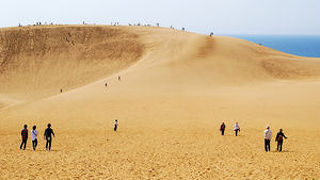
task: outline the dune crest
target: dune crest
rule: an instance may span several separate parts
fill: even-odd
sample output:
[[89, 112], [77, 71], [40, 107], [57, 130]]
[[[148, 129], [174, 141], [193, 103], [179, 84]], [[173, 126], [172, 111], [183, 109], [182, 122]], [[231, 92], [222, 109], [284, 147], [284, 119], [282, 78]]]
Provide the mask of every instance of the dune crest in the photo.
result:
[[[0, 93], [11, 98], [25, 100], [37, 99], [59, 94], [60, 90], [66, 91], [89, 84], [124, 70], [131, 70], [130, 66], [140, 60], [144, 61], [134, 68], [139, 68], [140, 73], [145, 74], [144, 69], [163, 69], [150, 72], [150, 78], [155, 73], [160, 77], [159, 82], [166, 82], [170, 84], [173, 80], [171, 74], [175, 74], [180, 84], [184, 84], [190, 79], [197, 79], [198, 86], [207, 86], [209, 82], [218, 85], [237, 85], [258, 82], [278, 80], [289, 80], [320, 79], [320, 63], [318, 59], [293, 56], [280, 52], [246, 41], [234, 38], [224, 37], [207, 37], [202, 35], [159, 28], [115, 27], [97, 26], [45, 26], [41, 27], [5, 28], [0, 30], [0, 83], [1, 81]], [[168, 69], [170, 74], [161, 70]]]

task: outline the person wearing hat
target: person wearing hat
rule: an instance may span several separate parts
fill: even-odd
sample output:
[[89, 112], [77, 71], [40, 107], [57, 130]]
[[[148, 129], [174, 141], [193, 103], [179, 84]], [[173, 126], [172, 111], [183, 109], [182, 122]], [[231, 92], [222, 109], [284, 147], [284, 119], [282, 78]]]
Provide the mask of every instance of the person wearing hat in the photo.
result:
[[272, 131], [270, 130], [270, 126], [267, 126], [265, 131], [264, 132], [265, 147], [265, 151], [267, 152], [270, 151], [270, 143], [272, 135]]
[[287, 138], [282, 131], [283, 131], [281, 128], [277, 134], [275, 141], [277, 141], [277, 151], [281, 152], [282, 151], [283, 139], [283, 138], [287, 139]]

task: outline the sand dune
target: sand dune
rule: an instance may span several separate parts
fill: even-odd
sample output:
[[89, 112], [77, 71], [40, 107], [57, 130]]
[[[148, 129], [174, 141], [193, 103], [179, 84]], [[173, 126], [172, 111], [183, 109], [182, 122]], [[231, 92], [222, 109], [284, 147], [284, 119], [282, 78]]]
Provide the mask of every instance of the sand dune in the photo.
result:
[[[319, 135], [320, 81], [320, 59], [301, 57], [287, 54], [246, 41], [228, 37], [212, 37], [164, 28], [147, 27], [69, 26], [43, 26], [39, 27], [8, 28], [0, 30], [0, 144], [0, 179], [42, 178], [57, 179], [77, 178], [86, 179], [268, 179], [320, 179], [320, 139]], [[39, 151], [32, 152], [30, 141], [26, 152], [18, 150], [20, 129], [25, 122], [30, 126], [36, 123], [42, 135], [47, 122], [51, 122], [57, 135], [53, 142], [53, 151], [49, 153], [44, 150], [44, 140], [39, 139]], [[267, 124], [271, 125], [274, 135], [279, 128], [283, 128], [288, 137], [282, 153], [266, 153], [263, 149], [263, 130]], [[238, 120], [242, 129], [239, 137], [233, 137], [232, 126]], [[227, 134], [224, 138], [219, 135], [218, 126], [223, 120], [227, 125]], [[119, 132], [113, 133], [112, 128], [114, 119], [119, 119]], [[276, 145], [272, 142], [273, 152]]]
[[85, 85], [98, 79], [103, 78], [111, 74], [127, 67], [138, 60], [143, 54], [143, 44], [139, 43], [135, 34], [115, 28], [89, 27], [38, 27], [32, 28], [24, 27], [26, 28], [6, 29], [0, 31], [1, 43], [1, 55], [0, 59], [1, 65], [1, 82], [6, 82], [1, 87], [1, 92], [24, 99], [51, 96], [59, 92], [60, 88], [67, 90]]

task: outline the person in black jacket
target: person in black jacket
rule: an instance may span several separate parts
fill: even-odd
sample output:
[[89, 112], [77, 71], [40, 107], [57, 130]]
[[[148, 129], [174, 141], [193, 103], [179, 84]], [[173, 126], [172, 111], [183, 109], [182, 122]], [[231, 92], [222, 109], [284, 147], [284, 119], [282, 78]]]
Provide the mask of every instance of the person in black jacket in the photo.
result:
[[223, 122], [220, 127], [221, 134], [223, 137], [224, 133], [226, 127], [224, 123], [225, 122]]
[[282, 151], [283, 139], [283, 138], [287, 139], [287, 138], [282, 131], [283, 131], [281, 128], [277, 134], [275, 141], [277, 141], [277, 151], [281, 152]]
[[50, 152], [51, 148], [52, 136], [52, 134], [54, 138], [55, 136], [55, 135], [52, 129], [51, 130], [51, 125], [50, 122], [47, 126], [49, 127], [45, 130], [44, 135], [44, 136], [46, 140], [46, 150], [49, 150]]

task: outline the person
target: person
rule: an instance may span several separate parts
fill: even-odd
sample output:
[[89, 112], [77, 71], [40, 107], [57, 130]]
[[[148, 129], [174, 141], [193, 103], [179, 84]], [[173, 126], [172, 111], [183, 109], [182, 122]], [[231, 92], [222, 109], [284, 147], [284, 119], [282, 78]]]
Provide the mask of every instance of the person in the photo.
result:
[[211, 38], [214, 34], [212, 31], [210, 34], [210, 36]]
[[52, 134], [54, 138], [55, 136], [55, 135], [52, 129], [51, 130], [51, 125], [50, 123], [46, 126], [49, 127], [45, 130], [44, 135], [44, 136], [46, 140], [46, 150], [49, 150], [50, 152], [51, 148], [52, 136]]
[[107, 85], [107, 81], [105, 84], [105, 87], [107, 87], [108, 83]]
[[283, 139], [283, 138], [287, 139], [287, 138], [284, 134], [282, 129], [280, 129], [276, 136], [275, 142], [276, 140], [277, 142], [277, 151], [281, 152], [282, 151]]
[[64, 90], [60, 89], [60, 93], [64, 92], [62, 91]]
[[240, 128], [238, 123], [237, 121], [234, 127], [235, 135], [236, 137], [238, 134], [238, 130], [240, 133]]
[[116, 118], [114, 126], [114, 131], [117, 131], [118, 125], [118, 120]]
[[21, 150], [22, 148], [23, 145], [23, 150], [27, 149], [26, 148], [27, 141], [28, 137], [28, 131], [27, 126], [25, 123], [24, 128], [21, 132], [22, 141], [20, 147]]
[[119, 82], [121, 79], [121, 77], [119, 75], [118, 78]]
[[224, 135], [225, 127], [225, 126], [224, 122], [223, 122], [220, 127], [221, 135], [223, 136]]
[[267, 152], [270, 151], [270, 143], [272, 135], [272, 131], [270, 130], [270, 126], [267, 126], [265, 131], [264, 132], [265, 147], [265, 151]]
[[36, 127], [34, 124], [33, 129], [31, 132], [32, 140], [33, 149], [35, 152], [38, 143], [37, 138], [38, 133], [36, 129]]

